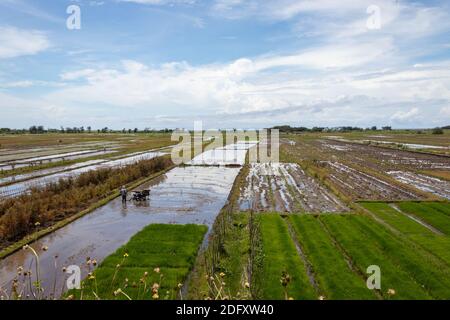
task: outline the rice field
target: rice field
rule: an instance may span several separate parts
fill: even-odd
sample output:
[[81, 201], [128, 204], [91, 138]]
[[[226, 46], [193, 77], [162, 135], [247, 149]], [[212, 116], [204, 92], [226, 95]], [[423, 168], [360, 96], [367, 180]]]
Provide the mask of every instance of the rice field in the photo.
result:
[[84, 282], [81, 289], [70, 291], [67, 296], [73, 295], [79, 299], [92, 300], [100, 299], [117, 300], [167, 300], [181, 298], [181, 290], [188, 275], [194, 264], [196, 256], [207, 230], [207, 226], [195, 225], [183, 225], [153, 224], [146, 227], [131, 238], [129, 242], [107, 257], [88, 277]]
[[[450, 220], [449, 185], [446, 176], [450, 161], [442, 152], [442, 141], [427, 150], [413, 146], [434, 145], [431, 140], [423, 141], [404, 140], [405, 147], [364, 141], [391, 138], [330, 136], [306, 134], [285, 136], [281, 140], [281, 163], [249, 163], [249, 150], [257, 147], [258, 141], [249, 143], [239, 142], [215, 148], [193, 156], [192, 160], [133, 186], [129, 197], [135, 192], [148, 191], [150, 196], [144, 201], [109, 199], [75, 220], [28, 243], [38, 252], [41, 275], [39, 283], [48, 290], [56, 282], [58, 289], [64, 285], [65, 275], [54, 271], [70, 264], [82, 265], [83, 291], [56, 290], [53, 294], [76, 299], [149, 300], [183, 299], [354, 300], [429, 300], [450, 299]], [[41, 150], [39, 145], [30, 144], [15, 151], [13, 145], [5, 150], [3, 164], [42, 160], [43, 164], [4, 171], [0, 179], [0, 191], [4, 199], [25, 195], [30, 188], [40, 188], [104, 169], [128, 168], [141, 161], [169, 156], [171, 150], [167, 139], [160, 136], [146, 140], [137, 136], [135, 142], [123, 138], [101, 141], [114, 151], [109, 154], [57, 162], [61, 154], [84, 155], [99, 147], [98, 141], [78, 141], [74, 144], [49, 145]], [[21, 249], [0, 260], [0, 291], [5, 294], [17, 276], [17, 266], [36, 267], [36, 260], [29, 251]], [[374, 266], [380, 270], [380, 287], [368, 287]], [[54, 157], [56, 162], [49, 165], [44, 162]], [[25, 158], [26, 149], [31, 155]]]

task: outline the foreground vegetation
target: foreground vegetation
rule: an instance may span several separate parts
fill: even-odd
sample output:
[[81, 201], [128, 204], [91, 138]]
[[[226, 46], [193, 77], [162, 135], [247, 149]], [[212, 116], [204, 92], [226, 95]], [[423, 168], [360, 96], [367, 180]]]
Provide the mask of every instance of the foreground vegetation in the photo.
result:
[[[282, 215], [278, 213], [231, 213], [228, 221], [222, 229], [224, 233], [221, 251], [217, 258], [214, 271], [224, 277], [226, 284], [222, 289], [226, 291], [228, 298], [236, 299], [374, 299], [450, 299], [450, 237], [446, 234], [437, 234], [397, 210], [406, 210], [417, 217], [427, 217], [431, 223], [445, 231], [445, 227], [450, 219], [450, 204], [443, 202], [396, 202], [397, 209], [391, 204], [378, 202], [368, 202], [362, 204], [369, 214], [292, 214]], [[368, 266], [379, 265], [381, 273], [381, 289], [367, 289], [367, 281], [372, 273], [368, 272]], [[245, 295], [247, 284], [249, 295]]]
[[88, 275], [87, 279], [83, 282], [81, 290], [73, 290], [66, 296], [72, 299], [86, 299], [151, 300], [183, 298], [182, 288], [187, 276], [192, 268], [200, 246], [207, 230], [207, 226], [195, 225], [182, 225], [154, 224], [148, 226], [131, 238], [127, 244], [120, 248], [113, 254], [107, 257], [95, 271]]
[[104, 198], [122, 186], [168, 168], [173, 165], [169, 157], [160, 157], [149, 160], [143, 160], [126, 167], [114, 169], [103, 169], [86, 172], [73, 179], [65, 179], [42, 188], [31, 189], [29, 193], [0, 202], [0, 249], [26, 235], [47, 227], [87, 208], [92, 204]]

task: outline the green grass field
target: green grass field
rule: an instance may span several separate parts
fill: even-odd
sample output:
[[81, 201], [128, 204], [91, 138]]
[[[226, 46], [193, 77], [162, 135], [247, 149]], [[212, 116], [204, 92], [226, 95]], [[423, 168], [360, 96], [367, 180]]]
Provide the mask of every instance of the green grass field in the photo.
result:
[[313, 266], [315, 277], [319, 284], [323, 295], [329, 299], [376, 299], [375, 293], [367, 288], [366, 283], [366, 279], [354, 272], [347, 263], [344, 256], [334, 244], [330, 235], [325, 231], [317, 217], [309, 215], [292, 215], [288, 217], [292, 223], [303, 249]]
[[267, 299], [285, 299], [285, 292], [283, 286], [279, 283], [283, 272], [287, 272], [290, 275], [291, 281], [287, 288], [287, 296], [296, 299], [317, 299], [317, 296], [310, 282], [306, 273], [306, 268], [302, 260], [296, 250], [295, 245], [290, 236], [287, 225], [278, 214], [265, 214], [259, 216], [260, 225], [262, 237], [262, 246], [264, 254], [264, 260], [262, 268], [261, 283], [262, 298]]
[[404, 203], [399, 203], [398, 208], [402, 211], [415, 216], [437, 229], [448, 236], [450, 233], [450, 215], [445, 213], [446, 207], [444, 204], [436, 203], [432, 203], [432, 205], [426, 203], [422, 203], [406, 202]]
[[158, 299], [177, 299], [180, 291], [179, 284], [183, 284], [194, 263], [201, 243], [207, 230], [207, 226], [193, 225], [182, 225], [154, 224], [148, 226], [131, 238], [127, 244], [120, 248], [113, 254], [107, 257], [95, 271], [92, 278], [83, 281], [83, 290], [69, 293], [75, 294], [77, 298], [88, 299], [117, 299], [148, 300], [155, 299], [152, 287], [157, 284]]
[[[441, 235], [435, 233], [393, 208], [385, 203], [363, 203], [362, 205], [367, 209], [399, 232], [405, 237], [404, 241], [408, 240], [416, 245], [416, 247], [425, 250], [446, 263], [447, 266], [450, 266], [450, 240], [449, 236]], [[447, 210], [450, 206], [448, 203], [427, 203], [427, 205], [431, 205], [442, 210]], [[403, 205], [403, 206], [407, 205], [407, 201], [401, 205]], [[396, 205], [400, 207], [400, 203]]]
[[[327, 299], [339, 300], [348, 299], [450, 299], [450, 266], [448, 262], [450, 251], [450, 240], [448, 235], [439, 235], [410, 218], [387, 203], [369, 202], [362, 205], [382, 221], [378, 221], [369, 215], [349, 214], [344, 215], [332, 214], [311, 215], [299, 214], [291, 214], [283, 217], [278, 214], [259, 214], [259, 218], [263, 252], [262, 277], [262, 298], [277, 299], [283, 298], [284, 290], [280, 282], [282, 270], [291, 274], [291, 282], [288, 287], [288, 296], [297, 299], [316, 299], [320, 295]], [[429, 223], [444, 230], [449, 208], [449, 203], [431, 203], [403, 202], [394, 204], [411, 214], [421, 218], [427, 217]], [[366, 281], [369, 276], [367, 268], [373, 265], [379, 266], [381, 271], [381, 290], [367, 290]], [[306, 265], [310, 265], [316, 288], [310, 284]], [[304, 258], [296, 251], [295, 242], [297, 240]], [[295, 233], [291, 235], [289, 225]]]

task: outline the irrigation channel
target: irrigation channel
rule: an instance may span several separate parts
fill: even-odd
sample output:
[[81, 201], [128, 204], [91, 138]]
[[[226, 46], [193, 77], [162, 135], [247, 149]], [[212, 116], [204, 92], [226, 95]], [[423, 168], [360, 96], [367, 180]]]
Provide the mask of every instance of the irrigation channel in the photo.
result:
[[[148, 224], [157, 223], [180, 224], [203, 224], [211, 227], [217, 215], [226, 203], [229, 194], [242, 164], [242, 144], [237, 143], [234, 147], [234, 153], [227, 147], [224, 153], [221, 147], [215, 154], [216, 161], [211, 160], [211, 153], [207, 155], [209, 165], [201, 164], [198, 159], [187, 166], [177, 167], [163, 175], [137, 188], [137, 190], [150, 189], [149, 201], [141, 203], [129, 201], [124, 205], [120, 199], [115, 199], [104, 206], [31, 244], [39, 252], [40, 264], [40, 282], [48, 296], [53, 291], [57, 298], [65, 288], [66, 277], [61, 268], [71, 265], [80, 266], [83, 279], [90, 270], [86, 264], [86, 258], [95, 259], [100, 263], [103, 259], [125, 243], [135, 234]], [[22, 266], [27, 270], [35, 270], [35, 260], [30, 251], [20, 250], [0, 261], [0, 287], [9, 291], [13, 280], [17, 274], [17, 267]], [[234, 167], [216, 165], [221, 163], [234, 164]], [[43, 247], [48, 247], [48, 251], [42, 251]], [[255, 145], [247, 145], [247, 149]]]

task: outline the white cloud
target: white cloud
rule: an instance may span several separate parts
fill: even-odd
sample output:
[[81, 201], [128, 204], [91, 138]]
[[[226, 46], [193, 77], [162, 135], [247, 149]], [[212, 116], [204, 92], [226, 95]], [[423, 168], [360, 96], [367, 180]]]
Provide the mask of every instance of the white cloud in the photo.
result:
[[[450, 106], [445, 106], [440, 109], [440, 114], [448, 118], [449, 120], [450, 118]], [[448, 121], [449, 123], [450, 121], [450, 120]]]
[[419, 110], [416, 106], [408, 111], [399, 111], [394, 114], [391, 116], [391, 120], [401, 122], [410, 121], [416, 118], [419, 114]]
[[76, 80], [82, 78], [84, 78], [96, 72], [95, 71], [94, 69], [81, 69], [83, 70], [78, 70], [71, 72], [66, 72], [60, 75], [60, 78], [63, 80], [67, 81]]
[[26, 30], [7, 26], [9, 27], [0, 27], [0, 58], [12, 58], [27, 55], [33, 55], [50, 48], [50, 42], [47, 37], [43, 32], [31, 30]]

